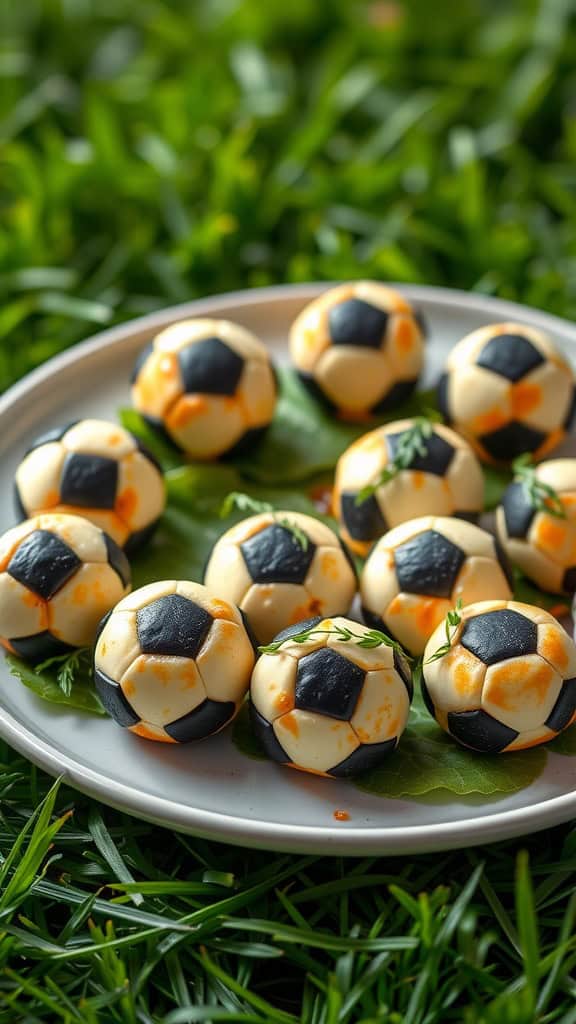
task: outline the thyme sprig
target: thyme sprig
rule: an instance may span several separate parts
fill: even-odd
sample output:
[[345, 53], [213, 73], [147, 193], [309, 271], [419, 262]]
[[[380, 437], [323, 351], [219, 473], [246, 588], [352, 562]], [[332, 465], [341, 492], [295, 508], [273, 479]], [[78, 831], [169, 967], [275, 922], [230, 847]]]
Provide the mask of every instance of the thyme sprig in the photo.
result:
[[463, 605], [462, 599], [458, 598], [455, 607], [447, 612], [445, 623], [445, 627], [446, 641], [430, 656], [423, 663], [428, 664], [441, 659], [451, 650], [454, 637], [454, 632], [461, 623], [462, 619], [461, 613]]
[[362, 504], [374, 495], [377, 489], [396, 477], [401, 471], [409, 468], [418, 456], [425, 457], [428, 451], [427, 442], [434, 432], [434, 424], [439, 421], [440, 417], [434, 410], [430, 410], [426, 415], [415, 418], [411, 426], [401, 433], [393, 460], [383, 469], [374, 482], [363, 487], [357, 495], [355, 501], [357, 506]]
[[382, 646], [390, 647], [407, 660], [412, 661], [404, 651], [401, 645], [379, 630], [375, 629], [369, 629], [362, 633], [357, 633], [347, 627], [333, 625], [327, 628], [319, 627], [310, 627], [283, 639], [258, 648], [259, 652], [265, 654], [275, 654], [286, 644], [290, 643], [303, 644], [315, 636], [328, 635], [335, 636], [338, 641], [345, 642], [353, 641], [359, 648], [372, 649]]
[[309, 548], [309, 537], [295, 521], [288, 517], [278, 515], [273, 505], [268, 502], [260, 501], [242, 492], [233, 491], [228, 494], [221, 505], [220, 512], [220, 518], [228, 518], [235, 509], [253, 514], [271, 514], [275, 522], [289, 531], [298, 545], [305, 551]]
[[72, 691], [73, 685], [79, 675], [91, 672], [91, 649], [87, 647], [82, 647], [65, 654], [52, 657], [35, 666], [35, 670], [39, 675], [48, 670], [53, 674], [56, 682], [65, 695], [69, 697]]
[[556, 518], [566, 519], [566, 511], [560, 496], [555, 489], [541, 480], [537, 475], [537, 468], [534, 464], [530, 454], [525, 454], [513, 461], [512, 468], [516, 479], [520, 482], [531, 505], [536, 510], [546, 512]]

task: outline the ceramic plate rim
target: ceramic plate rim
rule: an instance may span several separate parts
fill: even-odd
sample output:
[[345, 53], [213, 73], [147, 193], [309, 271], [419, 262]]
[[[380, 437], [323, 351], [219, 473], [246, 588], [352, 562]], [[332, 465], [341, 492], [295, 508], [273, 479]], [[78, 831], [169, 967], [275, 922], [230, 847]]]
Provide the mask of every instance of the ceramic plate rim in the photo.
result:
[[[576, 790], [534, 805], [456, 821], [389, 828], [383, 827], [325, 827], [272, 823], [182, 805], [167, 798], [142, 792], [84, 765], [81, 761], [57, 751], [28, 728], [24, 728], [5, 708], [0, 707], [0, 736], [19, 752], [52, 775], [61, 777], [75, 788], [112, 806], [166, 827], [172, 827], [208, 838], [240, 845], [287, 851], [348, 854], [371, 852], [394, 854], [449, 849], [510, 838], [567, 821], [576, 814]], [[308, 300], [330, 286], [331, 282], [273, 286], [224, 293], [175, 305], [106, 329], [71, 347], [38, 367], [0, 396], [0, 430], [13, 408], [31, 391], [68, 367], [98, 351], [119, 345], [138, 334], [146, 335], [184, 317], [211, 314], [217, 306], [218, 315], [224, 315], [227, 309], [273, 303], [286, 298]], [[395, 284], [410, 299], [475, 312], [497, 320], [519, 319], [528, 316], [531, 322], [545, 330], [571, 335], [576, 347], [576, 326], [561, 318], [511, 301], [435, 286]]]

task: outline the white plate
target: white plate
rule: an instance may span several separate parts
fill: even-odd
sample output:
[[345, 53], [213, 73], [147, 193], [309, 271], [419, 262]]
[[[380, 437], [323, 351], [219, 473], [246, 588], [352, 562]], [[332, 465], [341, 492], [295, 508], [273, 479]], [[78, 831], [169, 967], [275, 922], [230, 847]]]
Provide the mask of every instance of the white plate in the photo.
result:
[[[0, 662], [0, 735], [28, 758], [53, 775], [63, 775], [70, 784], [108, 804], [169, 827], [232, 843], [280, 850], [348, 854], [418, 852], [476, 844], [532, 832], [576, 817], [576, 759], [549, 754], [545, 771], [534, 783], [515, 795], [487, 802], [458, 800], [433, 804], [387, 799], [364, 793], [348, 783], [310, 777], [242, 756], [226, 734], [197, 745], [171, 747], [141, 741], [108, 720], [60, 710], [35, 697], [9, 674], [2, 658]], [[165, 325], [186, 316], [224, 316], [244, 324], [266, 340], [276, 359], [285, 360], [287, 328], [302, 306], [326, 286], [308, 285], [252, 290], [185, 304], [106, 331], [49, 361], [0, 398], [0, 527], [3, 531], [15, 521], [11, 502], [13, 472], [28, 442], [41, 431], [66, 420], [89, 415], [113, 417], [119, 405], [126, 403], [130, 369], [139, 347]], [[488, 322], [516, 319], [549, 331], [576, 362], [576, 328], [560, 319], [504, 301], [437, 288], [407, 287], [400, 289], [422, 309], [431, 328], [426, 380], [436, 377], [448, 348], [466, 332]], [[335, 823], [334, 809], [346, 809], [350, 821]]]

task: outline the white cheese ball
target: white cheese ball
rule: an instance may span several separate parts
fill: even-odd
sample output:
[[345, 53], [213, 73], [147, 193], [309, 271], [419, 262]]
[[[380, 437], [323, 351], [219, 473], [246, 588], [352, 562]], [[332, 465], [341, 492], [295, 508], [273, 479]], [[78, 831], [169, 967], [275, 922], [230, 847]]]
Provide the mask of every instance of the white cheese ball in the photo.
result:
[[328, 290], [305, 307], [292, 325], [290, 333], [290, 350], [293, 364], [305, 386], [331, 410], [353, 419], [372, 414], [382, 414], [398, 406], [410, 396], [415, 387], [422, 368], [425, 330], [422, 317], [397, 290], [375, 282], [359, 281], [344, 284]]
[[0, 536], [0, 641], [6, 649], [30, 661], [40, 661], [92, 643], [100, 620], [130, 589], [131, 577], [129, 564], [123, 552], [107, 534], [86, 519], [64, 514], [42, 514], [22, 523]]
[[261, 437], [273, 418], [277, 394], [275, 374], [267, 349], [255, 335], [241, 326], [225, 320], [196, 319], [180, 321], [162, 330], [142, 352], [137, 360], [132, 381], [132, 399], [135, 407], [152, 427], [192, 458], [206, 460], [247, 450]]
[[506, 490], [496, 514], [498, 536], [511, 561], [530, 579], [545, 591], [572, 596], [576, 590], [576, 458], [566, 458], [543, 462], [535, 468], [536, 481], [554, 490], [564, 510], [565, 518], [560, 518], [548, 511], [535, 507], [531, 499], [530, 491], [520, 478], [513, 481]]
[[151, 584], [141, 588], [122, 601], [101, 624], [94, 655], [94, 674], [96, 689], [105, 708], [120, 726], [145, 739], [168, 743], [182, 743], [202, 739], [221, 730], [235, 717], [246, 694], [255, 660], [255, 654], [238, 609], [226, 601], [214, 597], [201, 585], [193, 582], [168, 580]]
[[[393, 752], [406, 725], [412, 696], [411, 672], [404, 657], [389, 645], [362, 649], [355, 640], [343, 641], [334, 633], [338, 627], [347, 629], [360, 639], [369, 632], [367, 628], [346, 618], [316, 619], [293, 625], [274, 639], [283, 642], [278, 652], [261, 655], [253, 672], [250, 689], [251, 715], [255, 732], [269, 757], [278, 763], [304, 771], [339, 778], [350, 778], [377, 767]], [[304, 628], [315, 631], [305, 643], [297, 643], [289, 639]]]
[[439, 403], [446, 420], [468, 439], [484, 461], [506, 463], [527, 452], [539, 460], [549, 453], [563, 440], [573, 421], [575, 408], [574, 371], [547, 335], [538, 329], [519, 323], [509, 322], [482, 327], [465, 336], [451, 351], [439, 387]]
[[431, 436], [424, 440], [425, 454], [416, 452], [407, 467], [383, 484], [368, 499], [360, 500], [360, 491], [376, 483], [383, 471], [392, 467], [402, 438], [416, 421], [407, 419], [392, 422], [363, 435], [344, 452], [337, 464], [333, 497], [333, 513], [340, 521], [342, 535], [349, 547], [359, 555], [366, 555], [373, 542], [392, 528], [410, 519], [423, 515], [456, 516], [475, 518], [483, 509], [484, 485], [481, 467], [470, 446], [452, 430], [440, 424], [433, 424]]
[[[281, 510], [249, 517], [227, 531], [214, 546], [206, 568], [204, 582], [211, 591], [236, 604], [242, 611], [259, 643], [266, 644], [279, 631], [292, 623], [317, 615], [329, 615], [348, 611], [357, 587], [355, 568], [348, 553], [332, 529], [312, 516]], [[284, 520], [302, 532], [306, 545], [284, 524]]]
[[161, 468], [152, 454], [130, 433], [116, 423], [92, 419], [84, 419], [55, 428], [36, 439], [17, 469], [15, 479], [15, 497], [17, 512], [22, 519], [44, 512], [79, 514], [105, 531], [130, 554], [151, 537], [165, 506], [165, 484]]
[[442, 658], [431, 660], [446, 641], [444, 624], [440, 624], [429, 640], [424, 653], [422, 691], [427, 708], [441, 727], [459, 743], [480, 753], [493, 754], [525, 749], [553, 739], [574, 721], [576, 714], [576, 646], [557, 620], [545, 610], [514, 601], [486, 601], [463, 608], [461, 624], [451, 630], [451, 648]]
[[376, 543], [367, 560], [361, 576], [360, 590], [364, 618], [367, 624], [383, 631], [397, 640], [413, 655], [421, 655], [430, 636], [459, 599], [465, 605], [488, 599], [512, 599], [512, 577], [508, 561], [495, 537], [473, 524], [449, 517], [421, 517], [409, 521], [390, 531]]

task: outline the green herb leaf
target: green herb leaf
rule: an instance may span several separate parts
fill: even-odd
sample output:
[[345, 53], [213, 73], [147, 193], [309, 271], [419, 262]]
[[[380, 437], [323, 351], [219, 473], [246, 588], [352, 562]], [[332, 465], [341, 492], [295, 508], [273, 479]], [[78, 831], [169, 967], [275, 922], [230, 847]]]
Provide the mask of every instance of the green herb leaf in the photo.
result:
[[352, 642], [361, 648], [370, 649], [385, 646], [392, 648], [410, 663], [411, 660], [399, 643], [393, 640], [383, 632], [375, 629], [371, 629], [363, 633], [356, 632], [346, 627], [334, 625], [328, 628], [311, 627], [296, 633], [282, 640], [259, 646], [258, 651], [263, 654], [275, 654], [289, 643], [303, 644], [316, 637], [326, 635], [334, 636], [340, 642]]
[[289, 517], [280, 517], [276, 512], [273, 505], [268, 502], [259, 501], [242, 492], [231, 492], [225, 499], [220, 510], [220, 518], [227, 518], [235, 508], [254, 514], [271, 513], [274, 520], [281, 526], [290, 532], [296, 542], [305, 552], [309, 547], [309, 539], [303, 529], [293, 520]]
[[85, 647], [60, 656], [52, 657], [35, 666], [35, 671], [41, 675], [45, 673], [53, 674], [56, 682], [66, 697], [70, 697], [74, 681], [91, 679], [91, 648]]
[[411, 426], [400, 435], [393, 460], [384, 468], [375, 481], [361, 489], [355, 500], [355, 505], [360, 505], [370, 498], [381, 487], [393, 479], [403, 470], [409, 468], [417, 457], [424, 457], [427, 453], [427, 442], [432, 435], [434, 426], [433, 421], [427, 417], [420, 416], [416, 418]]
[[68, 694], [58, 680], [58, 670], [54, 671], [57, 666], [45, 666], [42, 671], [29, 665], [21, 659], [7, 654], [6, 661], [12, 674], [29, 689], [44, 700], [76, 710], [88, 712], [99, 715], [106, 715], [104, 710], [94, 689], [91, 676], [83, 670], [81, 674], [75, 673], [72, 685]]
[[431, 655], [422, 663], [425, 665], [437, 661], [444, 657], [451, 649], [455, 633], [462, 620], [461, 612], [463, 605], [462, 599], [458, 598], [455, 607], [448, 611], [445, 620], [445, 628], [446, 642], [443, 644]]
[[525, 493], [533, 508], [539, 511], [545, 512], [557, 518], [566, 518], [566, 511], [563, 503], [557, 491], [538, 477], [537, 472], [538, 467], [533, 463], [532, 458], [528, 453], [516, 459], [512, 466], [515, 479], [521, 483]]

